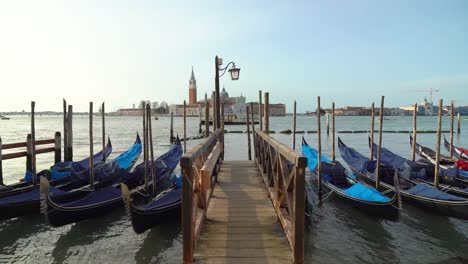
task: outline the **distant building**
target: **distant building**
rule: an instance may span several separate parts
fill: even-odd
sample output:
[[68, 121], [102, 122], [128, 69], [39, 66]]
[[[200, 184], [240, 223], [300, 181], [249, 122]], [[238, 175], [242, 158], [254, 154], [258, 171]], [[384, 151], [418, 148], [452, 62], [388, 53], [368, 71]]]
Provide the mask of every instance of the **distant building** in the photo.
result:
[[[281, 103], [277, 103], [279, 104], [269, 104], [269, 112], [270, 116], [285, 116], [286, 114], [286, 105]], [[258, 116], [258, 102], [254, 102], [253, 105], [253, 114], [256, 116]], [[263, 116], [264, 110], [264, 104], [261, 105], [261, 111]]]

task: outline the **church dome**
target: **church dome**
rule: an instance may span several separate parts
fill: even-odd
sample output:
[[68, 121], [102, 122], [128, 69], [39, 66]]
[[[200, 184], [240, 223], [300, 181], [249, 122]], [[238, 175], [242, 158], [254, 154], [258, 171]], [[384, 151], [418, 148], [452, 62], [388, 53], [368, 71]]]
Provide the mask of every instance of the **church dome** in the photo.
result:
[[229, 95], [226, 91], [224, 87], [223, 88], [221, 94], [220, 92], [220, 97], [227, 98], [229, 97]]

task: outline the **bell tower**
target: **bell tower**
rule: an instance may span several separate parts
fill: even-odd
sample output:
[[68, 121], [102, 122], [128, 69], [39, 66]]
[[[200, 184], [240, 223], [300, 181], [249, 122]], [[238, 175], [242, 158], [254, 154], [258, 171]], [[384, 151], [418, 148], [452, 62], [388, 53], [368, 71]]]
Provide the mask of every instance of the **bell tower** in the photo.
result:
[[192, 105], [197, 103], [197, 91], [196, 80], [194, 74], [193, 67], [192, 65], [191, 79], [190, 77], [189, 84], [189, 104]]

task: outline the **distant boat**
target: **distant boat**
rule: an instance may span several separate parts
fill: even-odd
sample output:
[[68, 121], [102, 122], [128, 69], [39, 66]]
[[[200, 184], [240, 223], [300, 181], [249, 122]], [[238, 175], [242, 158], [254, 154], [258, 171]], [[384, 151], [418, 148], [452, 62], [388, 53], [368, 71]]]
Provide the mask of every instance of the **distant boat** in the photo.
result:
[[0, 120], [10, 120], [10, 118], [3, 115], [0, 115]]

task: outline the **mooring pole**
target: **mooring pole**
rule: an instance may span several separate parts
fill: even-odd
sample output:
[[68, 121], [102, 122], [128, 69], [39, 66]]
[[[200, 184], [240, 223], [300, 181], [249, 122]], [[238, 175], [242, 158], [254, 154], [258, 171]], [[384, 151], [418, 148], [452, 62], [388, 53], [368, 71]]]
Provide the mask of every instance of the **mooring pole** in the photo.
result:
[[[144, 164], [144, 179], [145, 184], [144, 185], [145, 189], [145, 193], [148, 194], [149, 176], [149, 171], [148, 173], [149, 168], [148, 159], [148, 127], [147, 118], [146, 103], [142, 105], [143, 121], [143, 144]], [[172, 142], [172, 115], [173, 113], [171, 111], [171, 144]]]
[[293, 136], [292, 140], [293, 150], [295, 150], [296, 144], [296, 106], [297, 108], [296, 100], [294, 100], [293, 115]]
[[210, 119], [209, 110], [209, 106], [207, 97], [207, 93], [205, 93], [205, 138], [209, 137], [210, 132], [209, 131], [209, 125]]
[[269, 92], [265, 92], [264, 96], [265, 96], [264, 116], [265, 118], [265, 133], [268, 134], [269, 134], [270, 129], [269, 131]]
[[67, 147], [67, 151], [68, 157], [67, 161], [72, 161], [73, 159], [73, 107], [72, 105], [68, 105], [68, 115], [67, 120], [68, 128]]
[[26, 143], [26, 171], [28, 171], [32, 172], [32, 137], [30, 132], [27, 136]]
[[198, 105], [199, 119], [199, 127], [198, 131], [199, 129], [199, 134], [203, 133], [202, 132], [202, 109], [201, 104]]
[[259, 130], [261, 131], [263, 130], [262, 113], [262, 92], [263, 91], [259, 90], [259, 99], [258, 108], [259, 124]]
[[3, 179], [3, 175], [2, 160], [3, 159], [2, 154], [2, 140], [0, 136], [0, 185], [4, 185]]
[[90, 102], [89, 105], [89, 132], [90, 148], [89, 146], [90, 154], [89, 162], [90, 176], [90, 187], [93, 191], [94, 187], [94, 162], [93, 153], [94, 155], [93, 146], [93, 102]]
[[450, 125], [450, 146], [449, 151], [450, 157], [452, 160], [453, 156], [453, 142], [454, 124], [454, 102], [452, 99], [451, 104], [451, 108]]
[[[174, 114], [172, 111], [170, 114], [170, 143], [172, 144], [174, 140], [173, 126]], [[144, 115], [145, 117], [145, 114]]]
[[252, 133], [254, 154], [254, 160], [257, 156], [257, 151], [255, 145], [256, 140], [255, 135], [255, 125], [253, 109], [253, 104], [254, 103], [250, 102], [250, 111], [251, 123]]
[[35, 103], [33, 100], [31, 103], [31, 158], [32, 156], [31, 161], [32, 182], [33, 186], [36, 186], [37, 182], [36, 175], [36, 163], [35, 136]]
[[373, 160], [374, 158], [374, 150], [373, 146], [374, 142], [374, 137], [375, 119], [375, 111], [374, 102], [372, 102], [371, 109], [371, 121], [370, 138], [370, 147], [371, 145], [370, 152], [370, 160]]
[[458, 112], [457, 117], [457, 134], [460, 134], [461, 121], [460, 118], [460, 112]]
[[377, 191], [379, 189], [380, 181], [380, 164], [381, 156], [382, 136], [383, 123], [384, 101], [384, 96], [381, 97], [381, 102], [379, 114], [380, 115], [379, 130], [379, 138], [377, 151], [376, 170], [376, 187]]
[[187, 139], [186, 134], [186, 100], [184, 100], [183, 107], [183, 127], [184, 125], [183, 129], [184, 145], [184, 153], [186, 153], [186, 143]]
[[413, 115], [413, 130], [412, 139], [413, 137], [412, 146], [412, 160], [414, 163], [416, 156], [415, 158], [416, 147], [417, 129], [417, 115], [418, 107], [417, 102], [414, 106]]
[[319, 202], [322, 202], [322, 186], [321, 165], [321, 123], [320, 108], [321, 110], [320, 103], [320, 96], [318, 96], [317, 99], [317, 109], [316, 113], [317, 119], [317, 141], [318, 139], [317, 145], [317, 149], [318, 153], [317, 158], [317, 168], [318, 188], [318, 192]]
[[104, 162], [106, 159], [106, 154], [105, 156], [106, 150], [106, 145], [105, 128], [105, 103], [103, 102], [101, 107], [102, 113], [102, 158]]
[[326, 131], [328, 137], [329, 135], [329, 113], [326, 113]]
[[437, 137], [436, 148], [436, 159], [435, 168], [434, 181], [434, 185], [437, 189], [439, 182], [440, 154], [440, 149], [441, 133], [442, 113], [443, 100], [441, 99], [439, 99], [438, 119]]
[[332, 161], [335, 161], [335, 104], [336, 103], [332, 102]]
[[246, 121], [247, 133], [248, 151], [248, 160], [252, 160], [251, 153], [251, 145], [250, 132], [249, 115], [250, 114], [249, 107], [250, 106], [246, 105]]
[[54, 137], [55, 141], [54, 148], [55, 148], [54, 153], [54, 164], [60, 163], [61, 161], [61, 133], [58, 131], [57, 130]]
[[67, 148], [68, 144], [68, 133], [67, 114], [67, 104], [65, 99], [63, 99], [63, 130], [64, 140], [63, 144], [64, 156], [64, 161], [67, 161], [68, 156], [68, 152]]
[[[156, 180], [155, 165], [153, 144], [152, 129], [151, 109], [150, 105], [148, 103], [147, 106], [147, 119], [149, 134], [150, 155], [151, 163], [151, 174], [153, 186], [152, 191], [153, 189], [153, 196], [157, 195], [156, 194]], [[184, 150], [185, 152], [185, 147]]]

